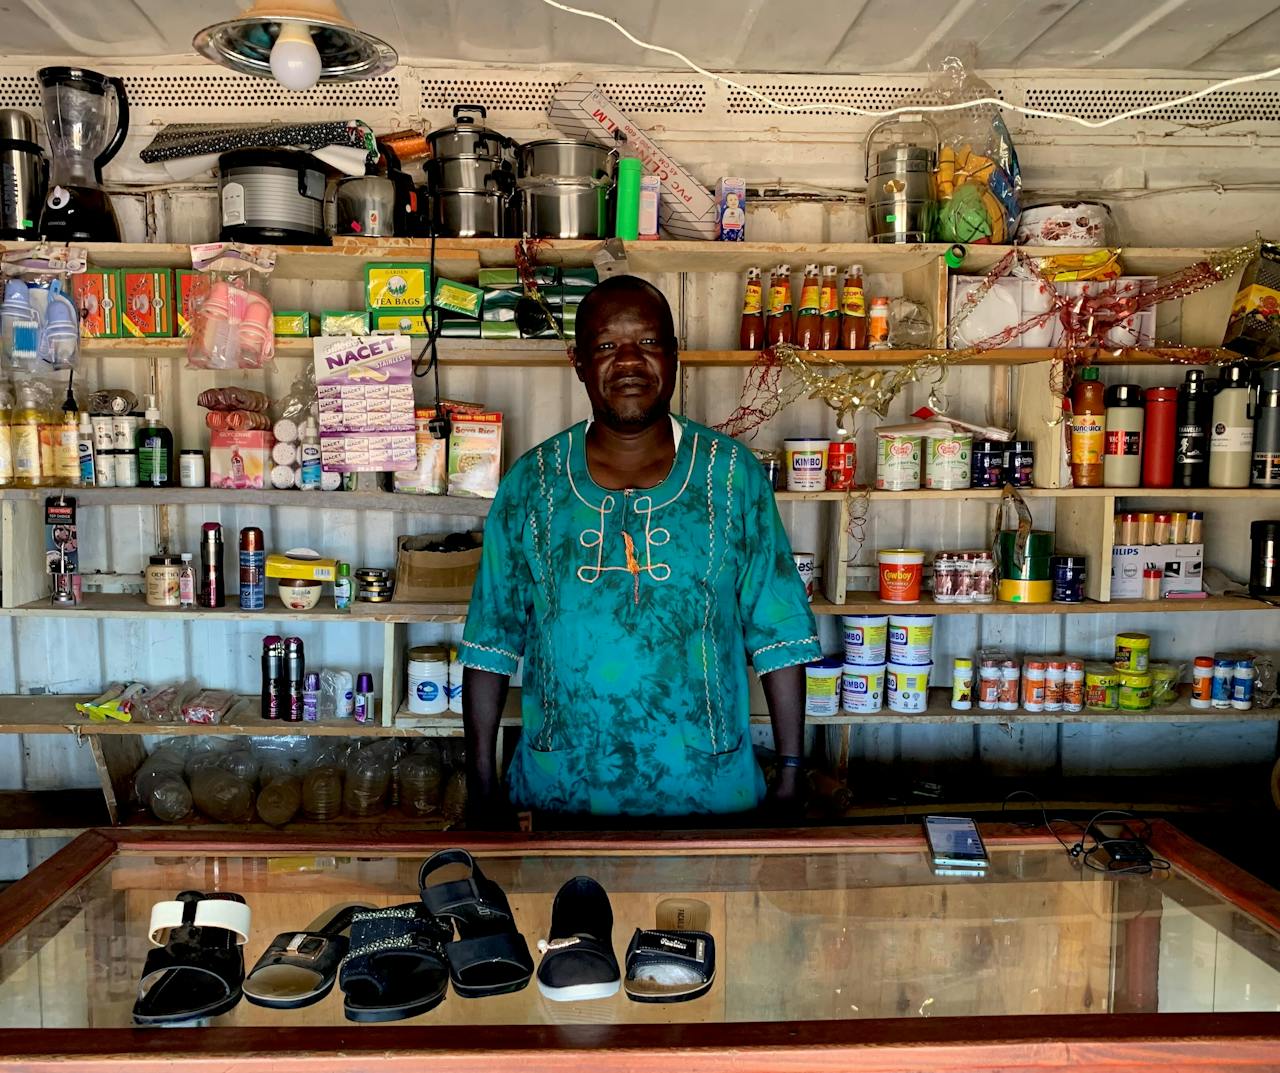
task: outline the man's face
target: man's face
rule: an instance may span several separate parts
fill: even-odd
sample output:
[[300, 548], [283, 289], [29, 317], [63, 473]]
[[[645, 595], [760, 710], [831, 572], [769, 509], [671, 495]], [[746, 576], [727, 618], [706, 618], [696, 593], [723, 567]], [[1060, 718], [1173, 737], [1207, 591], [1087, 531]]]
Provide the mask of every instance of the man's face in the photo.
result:
[[574, 346], [573, 355], [577, 375], [584, 384], [596, 418], [608, 427], [623, 431], [641, 430], [668, 416], [676, 381], [677, 355], [675, 340], [665, 335], [664, 320], [654, 299], [639, 294], [619, 296], [596, 312], [581, 345]]

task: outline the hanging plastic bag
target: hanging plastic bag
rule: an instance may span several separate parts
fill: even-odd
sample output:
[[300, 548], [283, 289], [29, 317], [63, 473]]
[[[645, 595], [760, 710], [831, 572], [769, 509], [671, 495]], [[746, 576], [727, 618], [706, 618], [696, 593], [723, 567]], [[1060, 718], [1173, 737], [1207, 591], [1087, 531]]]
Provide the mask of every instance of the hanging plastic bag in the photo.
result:
[[54, 370], [74, 370], [78, 363], [80, 344], [79, 313], [71, 296], [71, 276], [85, 271], [87, 259], [83, 248], [40, 245], [32, 249], [11, 250], [3, 254], [3, 295], [0, 299], [0, 352], [11, 368], [32, 374], [48, 373]]
[[[936, 179], [937, 198], [936, 238], [942, 242], [969, 244], [1012, 244], [1021, 210], [1021, 176], [1016, 151], [999, 109], [989, 104], [976, 104], [970, 108], [936, 114], [940, 143]], [[993, 87], [970, 73], [956, 56], [946, 58], [929, 96], [945, 105], [996, 97]]]
[[192, 247], [192, 265], [199, 273], [192, 287], [192, 331], [188, 344], [188, 367], [206, 369], [261, 368], [274, 360], [274, 325], [272, 305], [265, 295], [266, 282], [275, 265], [275, 251], [268, 248], [234, 243], [211, 243]]

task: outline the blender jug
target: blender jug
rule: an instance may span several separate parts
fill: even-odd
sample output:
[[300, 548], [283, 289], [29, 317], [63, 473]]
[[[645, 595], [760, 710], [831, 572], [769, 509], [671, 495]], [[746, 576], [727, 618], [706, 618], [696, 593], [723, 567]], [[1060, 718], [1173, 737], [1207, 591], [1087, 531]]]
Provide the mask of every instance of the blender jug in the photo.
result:
[[[102, 169], [122, 147], [128, 129], [129, 111], [122, 80], [85, 69], [65, 67], [47, 67], [38, 71], [52, 158], [49, 186], [41, 218], [41, 230], [46, 239], [64, 241], [120, 241], [119, 226], [109, 198], [101, 186]], [[115, 99], [114, 118], [109, 101]]]

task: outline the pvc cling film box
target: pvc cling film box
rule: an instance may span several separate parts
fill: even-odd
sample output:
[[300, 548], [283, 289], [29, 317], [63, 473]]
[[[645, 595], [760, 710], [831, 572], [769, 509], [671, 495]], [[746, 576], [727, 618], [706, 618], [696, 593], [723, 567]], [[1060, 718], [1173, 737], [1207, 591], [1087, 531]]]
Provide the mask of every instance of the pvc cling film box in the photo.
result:
[[717, 237], [718, 205], [713, 194], [665, 152], [611, 99], [593, 81], [573, 80], [556, 89], [548, 107], [548, 117], [557, 129], [567, 135], [585, 138], [611, 149], [617, 146], [616, 131], [626, 135], [628, 149], [641, 159], [646, 173], [657, 174], [662, 184], [659, 208], [660, 222], [664, 231], [673, 239], [713, 240]]
[[1143, 570], [1151, 563], [1162, 570], [1161, 598], [1173, 592], [1197, 592], [1202, 591], [1204, 544], [1169, 544], [1144, 546], [1118, 545], [1113, 548], [1111, 578], [1111, 598], [1115, 600], [1143, 598]]

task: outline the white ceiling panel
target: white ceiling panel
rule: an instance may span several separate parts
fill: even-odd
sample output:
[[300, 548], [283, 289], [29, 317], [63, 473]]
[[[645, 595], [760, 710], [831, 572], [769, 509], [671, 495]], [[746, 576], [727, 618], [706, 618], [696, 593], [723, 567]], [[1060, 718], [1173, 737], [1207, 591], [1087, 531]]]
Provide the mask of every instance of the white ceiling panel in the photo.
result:
[[[616, 18], [642, 39], [681, 50], [709, 68], [737, 71], [849, 74], [923, 72], [947, 52], [957, 52], [981, 69], [1029, 72], [1058, 69], [1242, 72], [1265, 69], [1280, 64], [1280, 0], [807, 0], [801, 5], [792, 0], [576, 0], [578, 5]], [[519, 64], [570, 64], [672, 68], [671, 58], [632, 45], [607, 25], [554, 10], [538, 0], [347, 0], [345, 10], [369, 30], [388, 40], [406, 60]], [[231, 0], [175, 4], [168, 0], [8, 0], [0, 56], [131, 57], [188, 55], [193, 34], [207, 23], [234, 16], [241, 6]]]

